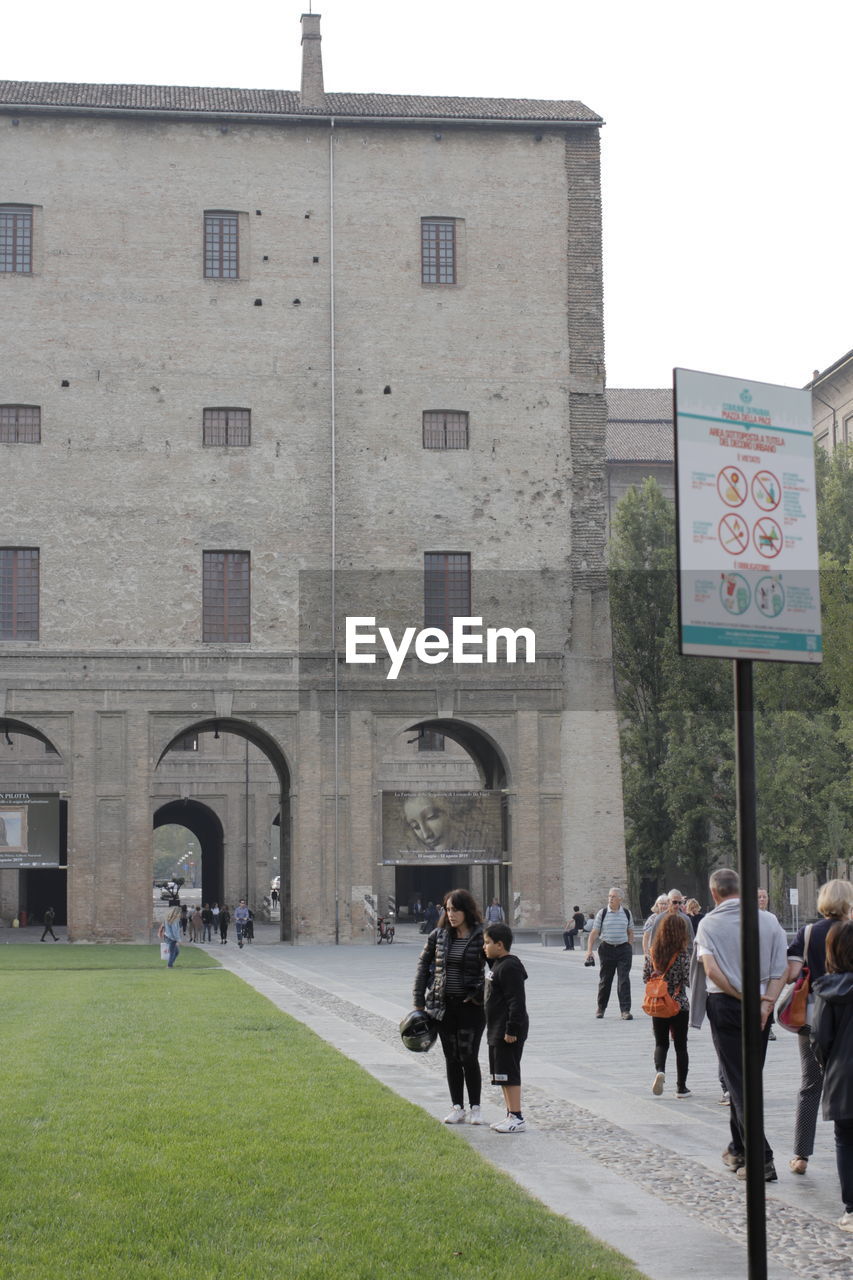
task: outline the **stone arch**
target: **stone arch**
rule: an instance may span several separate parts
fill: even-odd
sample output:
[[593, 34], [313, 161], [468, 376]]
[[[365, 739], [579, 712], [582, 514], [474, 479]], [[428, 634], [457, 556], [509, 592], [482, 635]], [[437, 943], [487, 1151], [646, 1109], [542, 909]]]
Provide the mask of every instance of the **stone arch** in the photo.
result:
[[510, 775], [508, 763], [505, 755], [492, 736], [471, 722], [453, 718], [429, 717], [406, 725], [406, 731], [411, 732], [428, 729], [451, 739], [464, 749], [478, 769], [485, 790], [504, 790], [508, 788]]
[[[231, 716], [209, 717], [182, 725], [177, 731], [173, 731], [157, 755], [155, 771], [166, 755], [179, 740], [190, 734], [210, 733], [214, 735], [229, 734], [245, 739], [261, 751], [275, 770], [280, 790], [279, 866], [281, 879], [280, 897], [281, 935], [282, 941], [292, 941], [294, 937], [292, 906], [291, 769], [284, 752], [273, 736], [256, 723]], [[181, 822], [181, 818], [170, 820]]]
[[[429, 899], [451, 887], [469, 888], [486, 901], [495, 895], [507, 906], [510, 900], [511, 818], [508, 793], [511, 775], [509, 762], [505, 751], [490, 733], [472, 721], [456, 718], [436, 716], [401, 720], [385, 735], [384, 756], [392, 755], [394, 742], [405, 736], [408, 743], [412, 742], [411, 735], [426, 731], [440, 734], [460, 747], [472, 764], [479, 780], [479, 789], [500, 794], [501, 851], [507, 855], [500, 862], [476, 865], [474, 861], [443, 864], [438, 856], [433, 865], [423, 860], [402, 861], [394, 868], [393, 877], [387, 867], [382, 877], [383, 896], [387, 895], [389, 909], [397, 910], [404, 918], [408, 917], [408, 899], [415, 897]], [[455, 790], [449, 776], [440, 769], [430, 781], [430, 763], [424, 758], [421, 778], [410, 772], [401, 787], [404, 791], [419, 789], [438, 792]], [[466, 780], [458, 790], [478, 789]]]
[[211, 807], [193, 798], [183, 798], [166, 802], [155, 811], [153, 818], [153, 829], [172, 824], [185, 827], [197, 838], [201, 847], [202, 880], [201, 884], [202, 902], [212, 903], [224, 901], [224, 834], [221, 820]]

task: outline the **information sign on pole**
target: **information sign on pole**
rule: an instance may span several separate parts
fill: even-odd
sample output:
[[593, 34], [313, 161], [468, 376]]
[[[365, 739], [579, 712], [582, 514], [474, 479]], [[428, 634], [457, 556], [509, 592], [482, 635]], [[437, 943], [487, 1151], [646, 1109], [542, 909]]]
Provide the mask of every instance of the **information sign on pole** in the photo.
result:
[[674, 372], [680, 645], [683, 655], [820, 663], [822, 654], [811, 398], [809, 391], [677, 368]]

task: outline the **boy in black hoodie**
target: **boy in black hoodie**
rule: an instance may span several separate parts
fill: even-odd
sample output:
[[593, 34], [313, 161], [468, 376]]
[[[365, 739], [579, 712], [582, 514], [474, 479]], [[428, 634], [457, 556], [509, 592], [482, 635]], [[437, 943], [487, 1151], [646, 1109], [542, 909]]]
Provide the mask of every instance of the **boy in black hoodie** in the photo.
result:
[[513, 938], [512, 930], [504, 922], [486, 925], [484, 932], [484, 950], [489, 967], [485, 983], [485, 1004], [489, 1061], [493, 1084], [501, 1086], [507, 1110], [506, 1119], [490, 1127], [498, 1133], [520, 1133], [527, 1129], [521, 1108], [521, 1086], [520, 1061], [529, 1026], [524, 985], [527, 975], [519, 958], [510, 954]]

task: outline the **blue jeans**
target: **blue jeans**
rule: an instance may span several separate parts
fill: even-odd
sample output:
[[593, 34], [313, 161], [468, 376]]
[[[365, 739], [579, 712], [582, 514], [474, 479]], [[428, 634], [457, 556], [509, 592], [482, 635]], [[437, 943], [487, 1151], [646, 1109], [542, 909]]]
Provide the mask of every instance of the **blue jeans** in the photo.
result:
[[168, 937], [166, 940], [169, 947], [169, 956], [167, 964], [169, 968], [173, 967], [180, 949], [178, 942], [174, 939]]

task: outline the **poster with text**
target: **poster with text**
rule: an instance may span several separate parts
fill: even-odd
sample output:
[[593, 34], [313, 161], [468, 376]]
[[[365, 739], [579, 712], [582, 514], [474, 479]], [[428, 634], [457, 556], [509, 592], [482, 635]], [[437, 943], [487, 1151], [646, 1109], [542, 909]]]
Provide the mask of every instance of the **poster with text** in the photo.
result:
[[0, 791], [0, 869], [16, 869], [60, 866], [59, 793], [41, 793], [22, 791]]
[[814, 458], [810, 392], [804, 390], [676, 368], [674, 373], [680, 632], [682, 654], [815, 663], [822, 657]]

